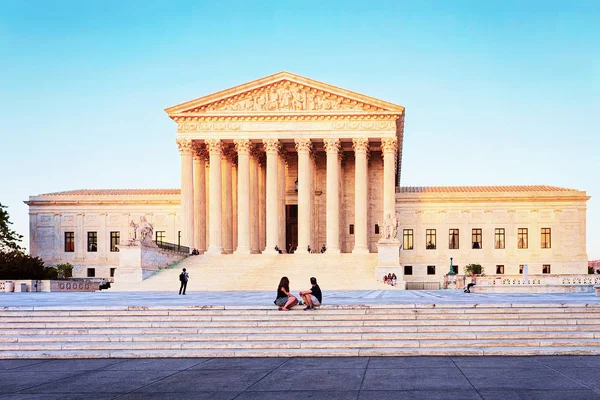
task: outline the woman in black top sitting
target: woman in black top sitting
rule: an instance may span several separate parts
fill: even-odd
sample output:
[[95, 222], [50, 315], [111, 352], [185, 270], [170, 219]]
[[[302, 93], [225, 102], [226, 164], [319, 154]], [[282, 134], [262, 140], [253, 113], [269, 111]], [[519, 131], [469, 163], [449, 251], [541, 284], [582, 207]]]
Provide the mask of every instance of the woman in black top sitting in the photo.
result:
[[280, 311], [289, 311], [290, 308], [298, 304], [297, 298], [290, 292], [289, 287], [289, 279], [286, 277], [282, 277], [279, 283], [277, 291], [277, 297], [274, 303], [278, 306]]

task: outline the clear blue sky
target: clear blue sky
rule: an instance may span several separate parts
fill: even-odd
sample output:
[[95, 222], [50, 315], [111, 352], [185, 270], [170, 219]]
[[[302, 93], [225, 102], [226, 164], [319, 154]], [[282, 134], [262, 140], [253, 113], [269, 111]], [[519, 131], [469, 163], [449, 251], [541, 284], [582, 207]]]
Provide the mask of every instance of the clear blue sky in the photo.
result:
[[175, 143], [175, 124], [163, 113], [164, 108], [254, 79], [285, 70], [406, 106], [403, 185], [459, 185], [544, 184], [584, 189], [592, 198], [588, 203], [588, 255], [600, 259], [600, 8], [599, 1], [285, 1], [65, 1], [13, 1], [3, 2], [0, 17], [0, 201], [9, 207], [17, 232], [28, 235], [27, 207], [22, 203], [29, 195], [80, 188], [179, 188], [179, 156]]

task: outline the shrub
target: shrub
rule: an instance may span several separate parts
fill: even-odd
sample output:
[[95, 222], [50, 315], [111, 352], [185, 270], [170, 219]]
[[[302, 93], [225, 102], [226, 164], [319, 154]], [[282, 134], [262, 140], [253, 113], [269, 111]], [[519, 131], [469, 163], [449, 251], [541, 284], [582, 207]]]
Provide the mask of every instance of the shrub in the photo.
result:
[[465, 276], [466, 275], [484, 275], [484, 267], [479, 264], [470, 264], [464, 267]]
[[73, 267], [70, 263], [61, 263], [56, 266], [57, 276], [60, 279], [67, 279], [72, 277], [72, 273]]

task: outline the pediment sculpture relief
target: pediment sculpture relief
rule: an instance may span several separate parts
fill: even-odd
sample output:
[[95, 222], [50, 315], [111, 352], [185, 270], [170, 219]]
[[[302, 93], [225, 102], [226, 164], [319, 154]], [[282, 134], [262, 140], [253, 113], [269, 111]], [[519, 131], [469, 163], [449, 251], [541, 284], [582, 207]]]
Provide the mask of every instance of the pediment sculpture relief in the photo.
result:
[[312, 111], [385, 111], [384, 109], [313, 88], [288, 81], [284, 81], [247, 92], [196, 108], [187, 112], [275, 112]]

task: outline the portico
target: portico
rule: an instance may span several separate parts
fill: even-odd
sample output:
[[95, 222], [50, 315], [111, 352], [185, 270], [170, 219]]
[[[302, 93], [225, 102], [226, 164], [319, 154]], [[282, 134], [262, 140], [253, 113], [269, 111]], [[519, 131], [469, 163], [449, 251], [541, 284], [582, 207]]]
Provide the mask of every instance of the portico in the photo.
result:
[[[277, 248], [286, 253], [291, 246], [297, 253], [316, 252], [325, 244], [327, 254], [376, 252], [380, 221], [388, 214], [395, 214], [395, 188], [398, 182], [405, 108], [289, 73], [283, 72], [166, 109], [167, 114], [177, 123], [177, 142], [181, 155], [181, 182], [182, 244], [210, 254], [232, 253], [245, 254], [255, 253], [274, 254]], [[297, 213], [297, 226], [285, 226], [292, 213]]]

